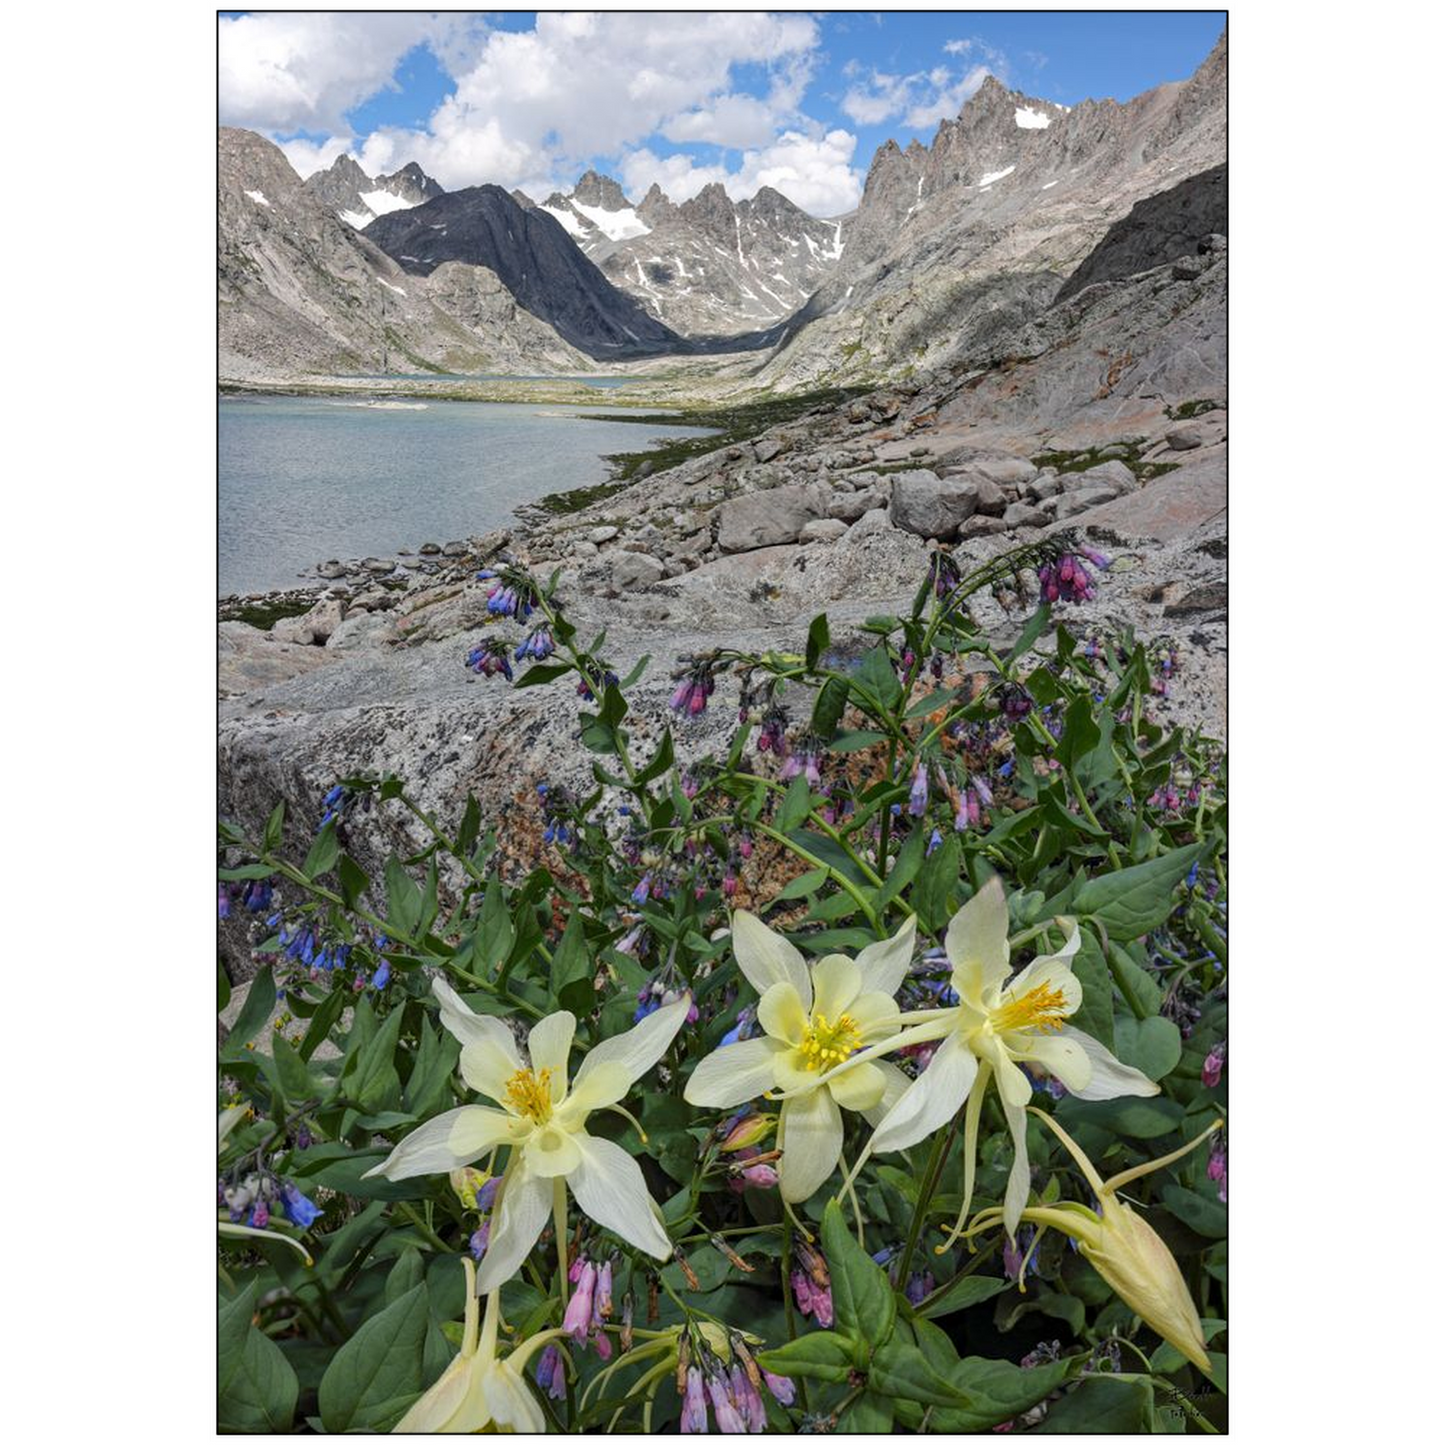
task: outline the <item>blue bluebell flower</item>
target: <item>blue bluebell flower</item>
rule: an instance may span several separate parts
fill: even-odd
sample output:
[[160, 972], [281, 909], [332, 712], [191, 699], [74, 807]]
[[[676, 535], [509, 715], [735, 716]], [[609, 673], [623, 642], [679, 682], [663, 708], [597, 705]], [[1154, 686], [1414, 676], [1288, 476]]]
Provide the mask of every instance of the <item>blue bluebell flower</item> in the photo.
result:
[[283, 1181], [281, 1188], [281, 1195], [283, 1208], [287, 1218], [294, 1224], [303, 1229], [307, 1228], [325, 1212], [300, 1191], [298, 1187], [290, 1181]]

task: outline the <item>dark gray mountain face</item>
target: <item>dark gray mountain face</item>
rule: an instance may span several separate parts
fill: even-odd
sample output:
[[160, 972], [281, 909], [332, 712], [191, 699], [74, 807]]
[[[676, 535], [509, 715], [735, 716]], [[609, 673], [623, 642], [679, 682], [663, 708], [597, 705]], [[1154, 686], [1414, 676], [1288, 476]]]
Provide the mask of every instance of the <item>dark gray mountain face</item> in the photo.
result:
[[277, 146], [249, 131], [223, 128], [218, 134], [218, 307], [220, 375], [227, 379], [288, 376], [301, 371], [334, 372], [417, 369], [423, 365], [458, 370], [571, 369], [584, 364], [582, 356], [516, 302], [494, 274], [480, 266], [448, 265], [427, 278], [411, 277], [347, 223], [298, 177]]
[[341, 155], [328, 169], [314, 174], [303, 183], [308, 193], [356, 229], [361, 229], [378, 215], [424, 202], [445, 193], [439, 183], [425, 174], [415, 162], [409, 163], [394, 173], [371, 178], [350, 155]]
[[564, 339], [598, 360], [638, 357], [687, 348], [676, 333], [647, 313], [637, 301], [617, 289], [578, 248], [558, 221], [541, 208], [524, 210], [502, 187], [488, 185], [446, 194], [414, 208], [379, 217], [363, 233], [411, 274], [424, 277], [448, 260], [486, 266], [499, 277], [521, 306], [556, 329]]
[[1136, 203], [1127, 216], [1112, 225], [1101, 242], [1064, 284], [1055, 299], [1059, 303], [1090, 285], [1120, 279], [1162, 265], [1196, 250], [1210, 235], [1227, 235], [1227, 167], [1222, 165], [1192, 177], [1174, 187]]

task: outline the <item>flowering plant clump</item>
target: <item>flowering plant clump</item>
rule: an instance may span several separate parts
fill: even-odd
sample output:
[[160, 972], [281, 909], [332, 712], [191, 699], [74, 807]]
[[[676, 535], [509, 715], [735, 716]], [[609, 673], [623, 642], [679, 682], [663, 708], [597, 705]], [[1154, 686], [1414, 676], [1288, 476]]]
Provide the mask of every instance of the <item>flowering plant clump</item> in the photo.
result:
[[[388, 774], [326, 779], [298, 818], [279, 806], [256, 832], [223, 822], [219, 908], [229, 939], [246, 936], [244, 1003], [222, 969], [219, 1077], [220, 1427], [228, 1431], [813, 1432], [1167, 1431], [1224, 1429], [1228, 901], [1223, 755], [1217, 744], [1155, 721], [1160, 697], [1190, 680], [1169, 640], [1072, 629], [1107, 576], [1108, 559], [1065, 536], [970, 567], [961, 551], [936, 551], [909, 610], [836, 638], [821, 615], [793, 651], [690, 653], [664, 679], [582, 643], [554, 586], [506, 560], [478, 579], [491, 625], [457, 663], [517, 689], [559, 683], [578, 710], [579, 755], [532, 779], [492, 819], [469, 797], [448, 826]], [[973, 621], [969, 600], [982, 592], [1027, 608], [1006, 650]], [[726, 738], [709, 753], [693, 739], [721, 714]]]

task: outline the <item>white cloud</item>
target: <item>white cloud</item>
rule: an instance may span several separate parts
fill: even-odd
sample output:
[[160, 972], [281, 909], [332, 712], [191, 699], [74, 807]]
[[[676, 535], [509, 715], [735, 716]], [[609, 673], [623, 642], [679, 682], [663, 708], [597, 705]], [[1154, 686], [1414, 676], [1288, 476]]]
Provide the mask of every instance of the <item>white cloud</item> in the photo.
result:
[[626, 154], [619, 167], [624, 187], [633, 198], [640, 198], [655, 181], [677, 203], [692, 198], [706, 185], [720, 182], [734, 199], [751, 198], [762, 186], [771, 186], [808, 213], [821, 216], [839, 215], [856, 207], [861, 195], [861, 178], [851, 163], [856, 146], [856, 137], [840, 128], [817, 137], [794, 131], [785, 132], [768, 145], [746, 151], [737, 170], [729, 171], [721, 164], [699, 164], [686, 154], [660, 156], [645, 147]]
[[303, 138], [278, 142], [279, 147], [299, 176], [304, 180], [314, 173], [327, 168], [341, 155], [349, 151], [352, 145], [351, 139], [344, 137], [331, 137], [319, 143], [314, 143]]
[[845, 74], [854, 81], [840, 103], [842, 111], [858, 124], [871, 125], [895, 118], [910, 129], [929, 129], [943, 119], [956, 117], [966, 101], [978, 90], [990, 73], [1007, 82], [1008, 62], [1001, 52], [976, 39], [946, 41], [943, 50], [951, 56], [967, 55], [977, 61], [969, 68], [956, 71], [945, 64], [905, 75], [873, 71], [860, 80], [861, 66], [845, 67]]
[[417, 13], [345, 12], [260, 14], [218, 19], [218, 96], [221, 123], [283, 133], [299, 131], [347, 133], [345, 113], [389, 84], [399, 59], [436, 30], [435, 18]]

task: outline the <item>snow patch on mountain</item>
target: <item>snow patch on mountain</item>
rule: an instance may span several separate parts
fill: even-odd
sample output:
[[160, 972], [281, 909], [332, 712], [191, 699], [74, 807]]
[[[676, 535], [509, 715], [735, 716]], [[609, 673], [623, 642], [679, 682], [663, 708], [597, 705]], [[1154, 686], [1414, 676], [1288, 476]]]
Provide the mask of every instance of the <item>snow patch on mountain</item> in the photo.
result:
[[1044, 113], [1028, 107], [1017, 107], [1014, 112], [1015, 125], [1023, 129], [1047, 129], [1050, 124], [1050, 118]]
[[619, 241], [649, 234], [651, 229], [639, 218], [635, 209], [629, 207], [623, 210], [608, 210], [598, 206], [589, 206], [573, 198], [570, 203], [572, 207], [595, 226], [611, 241]]

